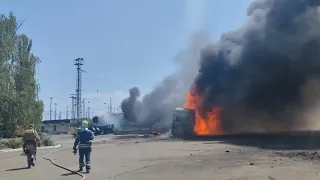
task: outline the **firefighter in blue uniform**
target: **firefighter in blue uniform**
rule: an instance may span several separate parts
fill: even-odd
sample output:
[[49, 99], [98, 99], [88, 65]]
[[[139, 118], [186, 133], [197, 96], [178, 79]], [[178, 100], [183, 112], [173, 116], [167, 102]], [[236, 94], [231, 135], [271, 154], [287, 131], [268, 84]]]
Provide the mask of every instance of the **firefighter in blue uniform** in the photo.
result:
[[[91, 145], [93, 138], [94, 140], [94, 136], [93, 132], [88, 129], [88, 123], [87, 121], [83, 121], [82, 124], [82, 126], [78, 132], [74, 143], [73, 150], [74, 150], [73, 153], [76, 154], [77, 152], [77, 147], [78, 145], [79, 157], [79, 171], [82, 171], [84, 166], [86, 167], [87, 174], [88, 172], [89, 174], [91, 167], [90, 161], [91, 151]], [[85, 158], [85, 162], [84, 164], [84, 160]]]

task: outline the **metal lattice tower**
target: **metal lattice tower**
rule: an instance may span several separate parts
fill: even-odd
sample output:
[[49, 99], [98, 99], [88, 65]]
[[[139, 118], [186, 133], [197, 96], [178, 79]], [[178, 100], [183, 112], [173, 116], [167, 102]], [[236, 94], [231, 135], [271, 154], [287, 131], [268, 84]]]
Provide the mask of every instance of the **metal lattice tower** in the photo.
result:
[[82, 117], [82, 97], [81, 99], [82, 93], [82, 70], [81, 68], [84, 63], [84, 62], [83, 58], [77, 58], [76, 60], [75, 58], [74, 64], [77, 68], [76, 88], [76, 97], [75, 101], [76, 109], [76, 118], [78, 121], [79, 124]]

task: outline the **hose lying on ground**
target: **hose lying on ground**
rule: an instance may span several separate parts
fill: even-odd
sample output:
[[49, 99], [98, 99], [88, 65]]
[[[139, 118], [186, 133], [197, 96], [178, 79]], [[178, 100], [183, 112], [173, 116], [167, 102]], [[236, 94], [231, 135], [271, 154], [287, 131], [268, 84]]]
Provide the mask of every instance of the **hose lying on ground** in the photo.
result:
[[54, 153], [56, 153], [62, 151], [69, 150], [72, 148], [64, 148], [66, 149], [62, 149], [55, 151], [50, 152], [44, 155], [43, 158], [44, 159], [49, 161], [54, 165], [60, 168], [70, 172], [74, 174], [76, 174], [82, 177], [82, 179], [80, 180], [86, 180], [86, 176], [85, 175], [81, 173], [70, 169], [55, 162], [54, 161], [54, 160], [47, 157], [48, 156]]
[[[48, 156], [54, 153], [55, 153], [67, 150], [71, 150], [73, 148], [64, 148], [66, 149], [61, 149], [54, 151], [48, 153], [43, 156], [43, 159], [50, 161], [52, 164], [60, 168], [70, 172], [74, 174], [76, 174], [82, 177], [82, 179], [80, 180], [86, 180], [86, 176], [85, 175], [81, 173], [70, 169], [55, 162], [54, 161], [54, 160], [47, 157]], [[109, 141], [105, 140], [99, 140], [101, 141], [93, 142], [92, 145], [99, 144], [103, 144]]]

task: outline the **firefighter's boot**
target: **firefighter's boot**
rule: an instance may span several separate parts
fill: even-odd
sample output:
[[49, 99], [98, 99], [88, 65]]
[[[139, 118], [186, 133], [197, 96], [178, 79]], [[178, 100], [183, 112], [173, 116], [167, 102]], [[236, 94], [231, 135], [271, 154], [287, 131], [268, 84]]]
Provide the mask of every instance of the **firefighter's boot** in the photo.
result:
[[28, 168], [31, 168], [32, 164], [31, 161], [26, 162], [28, 163]]
[[87, 168], [86, 171], [88, 173], [90, 173], [90, 168]]
[[27, 160], [28, 168], [31, 168], [31, 166], [34, 166], [34, 162], [32, 161], [34, 161], [33, 158], [33, 157], [28, 154], [27, 155]]
[[79, 167], [79, 171], [78, 169], [79, 172], [83, 171], [83, 167], [85, 166], [81, 165]]
[[90, 174], [91, 166], [87, 164], [86, 167], [86, 171], [88, 174], [89, 172]]
[[35, 166], [34, 160], [35, 162], [35, 156], [33, 154], [31, 157], [31, 165], [34, 166]]

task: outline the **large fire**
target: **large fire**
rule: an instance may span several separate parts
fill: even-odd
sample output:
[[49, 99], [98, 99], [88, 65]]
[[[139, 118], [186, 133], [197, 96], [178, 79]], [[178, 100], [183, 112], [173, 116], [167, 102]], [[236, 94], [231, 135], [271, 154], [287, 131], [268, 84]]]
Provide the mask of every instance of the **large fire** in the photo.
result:
[[212, 108], [212, 110], [208, 112], [204, 115], [200, 113], [200, 107], [199, 107], [201, 103], [203, 98], [196, 92], [195, 88], [191, 88], [188, 93], [186, 100], [186, 103], [184, 104], [184, 108], [191, 109], [195, 110], [196, 118], [194, 128], [194, 132], [198, 135], [214, 135], [223, 134], [223, 133], [220, 127], [220, 121], [219, 116], [221, 109], [219, 108]]

